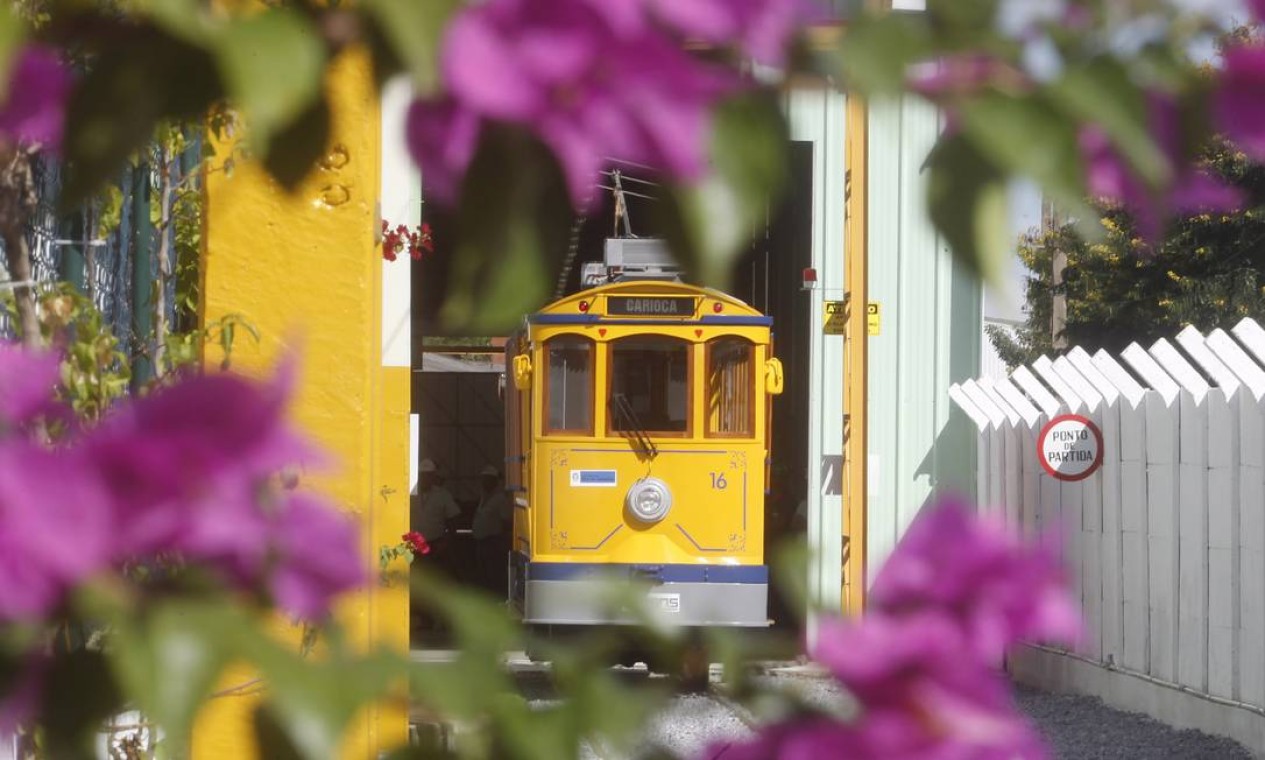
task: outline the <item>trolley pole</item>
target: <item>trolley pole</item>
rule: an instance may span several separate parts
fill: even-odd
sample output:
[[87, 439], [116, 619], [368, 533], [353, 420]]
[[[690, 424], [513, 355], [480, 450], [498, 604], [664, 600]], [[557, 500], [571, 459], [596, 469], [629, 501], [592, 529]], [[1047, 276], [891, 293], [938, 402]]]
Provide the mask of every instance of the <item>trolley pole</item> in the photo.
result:
[[864, 609], [866, 592], [867, 440], [867, 358], [868, 156], [868, 106], [861, 97], [850, 91], [846, 103], [845, 184], [845, 258], [847, 317], [845, 332], [843, 377], [845, 418], [843, 427], [844, 489], [842, 595], [841, 605], [845, 613], [860, 615]]

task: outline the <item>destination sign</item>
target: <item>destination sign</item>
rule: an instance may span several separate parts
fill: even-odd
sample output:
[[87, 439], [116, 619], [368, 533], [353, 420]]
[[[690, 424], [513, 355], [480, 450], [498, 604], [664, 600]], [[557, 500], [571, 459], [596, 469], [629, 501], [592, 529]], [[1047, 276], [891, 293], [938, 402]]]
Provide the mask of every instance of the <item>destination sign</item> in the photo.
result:
[[693, 317], [695, 312], [695, 299], [691, 297], [654, 297], [632, 296], [608, 296], [606, 307], [607, 315], [649, 317]]

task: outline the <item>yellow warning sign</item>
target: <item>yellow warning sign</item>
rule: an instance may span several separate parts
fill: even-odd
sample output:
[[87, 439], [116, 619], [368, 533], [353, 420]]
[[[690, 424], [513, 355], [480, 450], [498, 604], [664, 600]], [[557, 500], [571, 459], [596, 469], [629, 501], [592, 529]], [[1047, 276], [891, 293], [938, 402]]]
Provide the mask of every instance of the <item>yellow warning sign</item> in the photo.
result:
[[844, 335], [846, 326], [846, 301], [824, 301], [824, 317], [823, 332], [828, 335]]
[[867, 304], [867, 333], [871, 336], [876, 336], [880, 334], [881, 324], [881, 313], [880, 304], [876, 302], [871, 302]]

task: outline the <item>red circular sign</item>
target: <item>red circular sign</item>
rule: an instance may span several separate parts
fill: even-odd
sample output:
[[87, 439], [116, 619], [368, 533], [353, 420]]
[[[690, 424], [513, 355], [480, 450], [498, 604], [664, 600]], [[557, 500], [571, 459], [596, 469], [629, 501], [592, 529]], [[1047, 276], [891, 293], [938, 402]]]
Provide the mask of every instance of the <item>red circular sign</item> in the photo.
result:
[[1102, 433], [1093, 421], [1081, 415], [1067, 414], [1054, 417], [1042, 429], [1038, 437], [1037, 453], [1042, 466], [1048, 474], [1057, 479], [1068, 481], [1078, 481], [1087, 478], [1100, 468], [1104, 457]]

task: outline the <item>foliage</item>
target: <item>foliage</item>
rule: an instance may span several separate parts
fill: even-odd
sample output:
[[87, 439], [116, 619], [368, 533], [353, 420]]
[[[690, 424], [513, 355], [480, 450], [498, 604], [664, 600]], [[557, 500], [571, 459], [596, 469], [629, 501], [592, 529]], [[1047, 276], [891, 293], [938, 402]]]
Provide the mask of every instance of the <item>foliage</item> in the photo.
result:
[[[1151, 245], [1139, 236], [1128, 212], [1116, 206], [1097, 206], [1097, 216], [1104, 232], [1096, 241], [1086, 241], [1070, 223], [1048, 230], [1035, 230], [1021, 238], [1019, 252], [1030, 273], [1025, 283], [1027, 318], [1014, 337], [995, 329], [989, 336], [1009, 367], [1031, 362], [1041, 355], [1056, 353], [1052, 332], [1052, 304], [1055, 294], [1066, 299], [1066, 322], [1062, 337], [1068, 346], [1079, 346], [1091, 352], [1101, 349], [1116, 353], [1134, 341], [1147, 345], [1190, 324], [1202, 331], [1231, 327], [1244, 317], [1265, 318], [1265, 222], [1259, 205], [1265, 198], [1265, 169], [1223, 141], [1210, 146], [1206, 158], [1210, 170], [1243, 191], [1251, 207], [1240, 213], [1204, 213], [1177, 219], [1162, 240]], [[1053, 285], [1053, 259], [1056, 251], [1068, 257], [1062, 285]]]
[[[39, 328], [43, 340], [62, 355], [58, 394], [79, 419], [89, 422], [99, 420], [114, 402], [126, 395], [130, 378], [128, 359], [100, 313], [89, 300], [68, 284], [59, 283], [46, 288], [40, 297]], [[11, 294], [0, 300], [0, 307], [11, 320], [16, 318]]]

